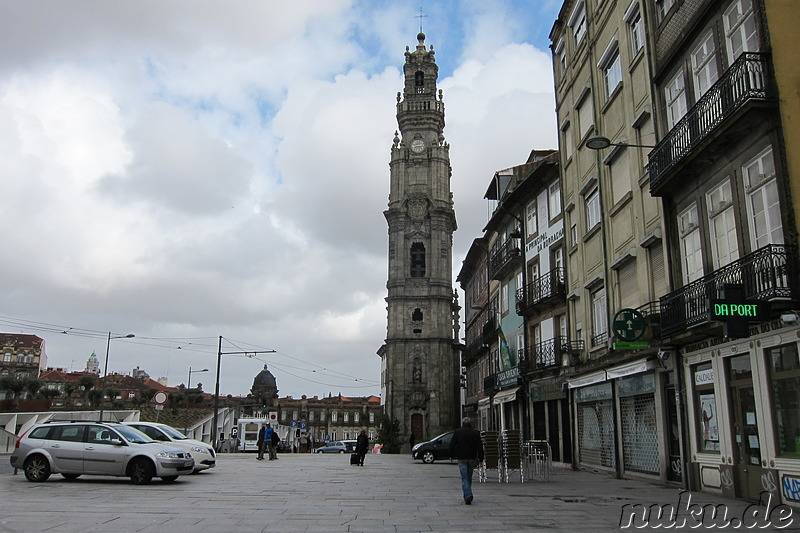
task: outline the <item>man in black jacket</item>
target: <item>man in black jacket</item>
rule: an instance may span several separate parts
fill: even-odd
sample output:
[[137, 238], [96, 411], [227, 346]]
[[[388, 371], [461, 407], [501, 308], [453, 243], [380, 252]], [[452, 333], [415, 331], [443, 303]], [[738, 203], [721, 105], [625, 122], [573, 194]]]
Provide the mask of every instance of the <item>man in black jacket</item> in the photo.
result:
[[454, 432], [453, 436], [450, 443], [450, 456], [457, 459], [462, 482], [462, 488], [465, 504], [469, 505], [473, 502], [472, 483], [472, 477], [475, 466], [479, 466], [483, 463], [484, 457], [484, 452], [480, 432], [472, 428], [469, 416], [462, 419], [462, 426]]

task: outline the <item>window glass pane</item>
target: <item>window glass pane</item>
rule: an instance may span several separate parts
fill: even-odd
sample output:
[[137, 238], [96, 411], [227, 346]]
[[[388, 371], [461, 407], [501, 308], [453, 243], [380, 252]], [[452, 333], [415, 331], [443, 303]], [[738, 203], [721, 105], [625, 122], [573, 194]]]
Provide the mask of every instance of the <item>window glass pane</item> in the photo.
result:
[[611, 59], [604, 68], [603, 71], [606, 93], [606, 98], [610, 97], [613, 92], [622, 79], [622, 75], [619, 52], [617, 50], [614, 54]]
[[667, 109], [667, 115], [668, 125], [670, 128], [674, 127], [677, 123], [687, 112], [687, 104], [685, 92], [685, 82], [683, 72], [679, 72], [665, 87], [665, 97]]
[[709, 32], [702, 42], [692, 53], [692, 64], [694, 72], [695, 86], [695, 96], [697, 100], [711, 87], [718, 77], [718, 72], [715, 54], [715, 48], [713, 36], [713, 32]]
[[780, 455], [800, 455], [800, 355], [796, 344], [790, 344], [766, 350], [768, 368], [770, 372], [770, 383], [772, 391], [772, 405], [774, 413], [775, 429]]
[[711, 228], [711, 239], [714, 268], [719, 268], [732, 262], [739, 258], [736, 224], [734, 214], [732, 193], [730, 181], [727, 180], [707, 194], [707, 205]]
[[551, 184], [549, 188], [549, 219], [551, 220], [557, 216], [561, 213], [561, 203], [560, 182], [556, 181]]
[[711, 363], [704, 363], [692, 366], [692, 379], [694, 388], [696, 432], [698, 439], [698, 447], [702, 451], [719, 453], [719, 418], [715, 399], [714, 386], [714, 373]]

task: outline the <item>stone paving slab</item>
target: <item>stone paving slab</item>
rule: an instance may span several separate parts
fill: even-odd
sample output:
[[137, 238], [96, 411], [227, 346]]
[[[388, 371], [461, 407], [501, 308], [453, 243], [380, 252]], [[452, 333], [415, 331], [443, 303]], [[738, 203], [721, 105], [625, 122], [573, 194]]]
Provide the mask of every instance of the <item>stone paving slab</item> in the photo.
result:
[[[22, 474], [15, 475], [0, 469], [0, 533], [37, 532], [160, 532], [325, 532], [550, 531], [631, 531], [637, 527], [619, 528], [624, 505], [678, 505], [682, 490], [633, 479], [617, 480], [605, 474], [556, 470], [551, 481], [498, 483], [495, 479], [480, 484], [476, 473], [474, 485], [475, 500], [470, 507], [463, 504], [457, 466], [448, 462], [426, 465], [412, 461], [408, 455], [369, 455], [363, 467], [350, 466], [348, 455], [282, 454], [278, 461], [256, 461], [254, 454], [221, 454], [217, 468], [194, 475], [181, 477], [173, 484], [156, 480], [149, 486], [134, 486], [125, 478], [82, 477], [72, 482], [54, 474], [46, 483], [29, 483]], [[691, 493], [692, 503], [723, 506], [731, 517], [741, 517], [750, 503], [705, 493]], [[772, 527], [760, 529], [728, 526], [714, 531], [781, 531]], [[792, 524], [782, 531], [800, 531], [800, 512], [794, 511]], [[692, 530], [690, 524], [676, 530]]]

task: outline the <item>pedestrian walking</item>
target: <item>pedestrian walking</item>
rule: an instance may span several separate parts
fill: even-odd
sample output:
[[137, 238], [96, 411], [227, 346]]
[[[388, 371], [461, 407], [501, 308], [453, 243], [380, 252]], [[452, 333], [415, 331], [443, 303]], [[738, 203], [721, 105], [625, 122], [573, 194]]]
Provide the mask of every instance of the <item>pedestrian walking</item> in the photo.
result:
[[277, 442], [280, 440], [278, 435], [271, 427], [270, 423], [266, 423], [264, 430], [264, 440], [267, 445], [269, 456], [269, 460], [277, 460], [276, 447]]
[[358, 456], [358, 462], [359, 466], [364, 466], [364, 460], [367, 453], [368, 448], [369, 444], [369, 439], [367, 435], [366, 430], [362, 429], [357, 439], [355, 451]]
[[462, 426], [455, 431], [451, 440], [449, 449], [451, 459], [455, 457], [458, 461], [458, 465], [461, 477], [463, 497], [466, 505], [471, 505], [473, 500], [472, 485], [472, 476], [475, 467], [482, 465], [484, 458], [484, 452], [480, 432], [472, 428], [470, 417], [464, 417], [462, 420]]
[[412, 431], [409, 438], [409, 444], [411, 449], [413, 450], [413, 448], [416, 442], [416, 438], [414, 432]]

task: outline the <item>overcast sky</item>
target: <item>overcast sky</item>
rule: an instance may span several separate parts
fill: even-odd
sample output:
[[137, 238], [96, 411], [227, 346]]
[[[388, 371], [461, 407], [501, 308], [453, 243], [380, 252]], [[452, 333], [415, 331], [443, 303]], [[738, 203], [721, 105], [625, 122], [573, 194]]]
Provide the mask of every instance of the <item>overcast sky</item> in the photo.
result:
[[[111, 341], [108, 370], [129, 373], [136, 366], [175, 385], [187, 382], [189, 368], [210, 370], [192, 375], [192, 382], [213, 393], [219, 336], [224, 336], [220, 394], [245, 395], [266, 361], [283, 395], [380, 395], [380, 349], [386, 334], [387, 225], [383, 215], [388, 199], [390, 149], [396, 126], [395, 107], [407, 45], [414, 49], [421, 19], [428, 46], [434, 46], [446, 111], [445, 137], [451, 146], [452, 183], [458, 227], [454, 243], [454, 280], [472, 240], [480, 235], [488, 217], [484, 193], [494, 171], [524, 163], [531, 149], [557, 148], [549, 35], [561, 0], [421, 1], [278, 0], [218, 1], [0, 0], [0, 187], [4, 253], [0, 266], [0, 332], [36, 334], [45, 339], [49, 366], [81, 371], [93, 350], [104, 365], [108, 332], [137, 337]], [[275, 349], [276, 353], [247, 357], [229, 352]]]

